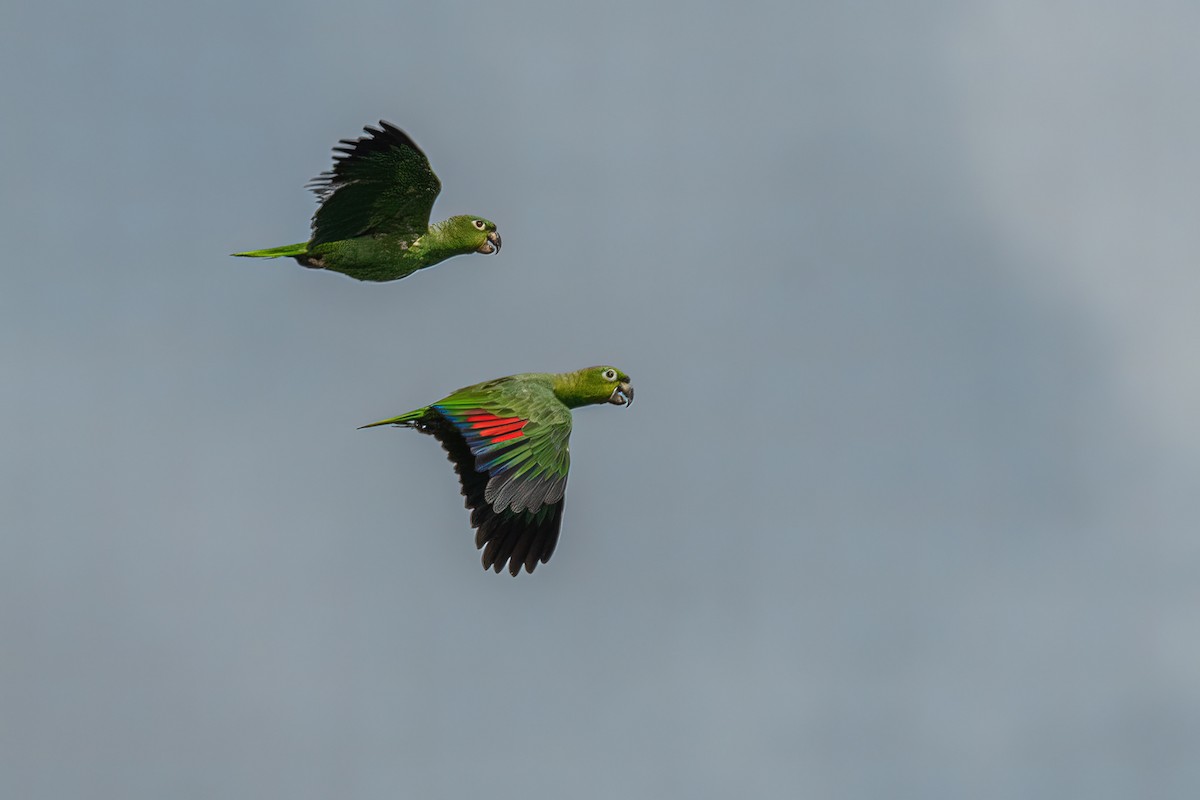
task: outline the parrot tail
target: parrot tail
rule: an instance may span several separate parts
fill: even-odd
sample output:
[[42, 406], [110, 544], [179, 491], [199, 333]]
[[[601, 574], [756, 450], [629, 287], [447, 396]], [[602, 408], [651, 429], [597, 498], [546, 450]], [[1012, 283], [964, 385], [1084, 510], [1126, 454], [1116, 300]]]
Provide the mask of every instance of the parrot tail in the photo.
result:
[[414, 427], [424, 431], [422, 427], [425, 421], [423, 418], [430, 412], [430, 407], [425, 407], [394, 418], [387, 419], [358, 427], [360, 429], [386, 425], [397, 425], [401, 426]]
[[232, 254], [233, 256], [263, 258], [293, 257], [305, 255], [307, 249], [307, 242], [296, 244], [265, 249], [242, 252]]

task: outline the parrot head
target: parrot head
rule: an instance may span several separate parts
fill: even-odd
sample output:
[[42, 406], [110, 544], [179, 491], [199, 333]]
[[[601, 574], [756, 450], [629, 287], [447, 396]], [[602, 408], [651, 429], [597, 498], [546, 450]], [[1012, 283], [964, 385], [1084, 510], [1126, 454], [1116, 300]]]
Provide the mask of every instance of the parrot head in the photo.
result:
[[459, 215], [446, 220], [446, 235], [463, 243], [464, 251], [472, 251], [484, 254], [494, 254], [500, 251], [502, 242], [495, 223], [483, 218], [466, 215]]
[[603, 403], [626, 406], [632, 403], [634, 395], [634, 389], [627, 374], [611, 366], [595, 366], [559, 376], [555, 390], [560, 399], [570, 407]]
[[600, 377], [605, 383], [605, 388], [612, 388], [606, 402], [617, 405], [628, 406], [632, 404], [634, 397], [634, 389], [628, 375], [612, 367], [604, 367], [600, 372]]

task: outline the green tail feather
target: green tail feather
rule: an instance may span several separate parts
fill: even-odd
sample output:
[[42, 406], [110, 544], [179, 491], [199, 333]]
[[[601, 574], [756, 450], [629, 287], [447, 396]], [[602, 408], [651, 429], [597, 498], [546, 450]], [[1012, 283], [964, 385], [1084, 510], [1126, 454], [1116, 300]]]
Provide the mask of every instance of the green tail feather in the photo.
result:
[[242, 252], [231, 254], [234, 256], [264, 258], [293, 257], [306, 254], [307, 248], [307, 242], [265, 249]]
[[363, 428], [373, 428], [382, 425], [405, 425], [412, 427], [413, 423], [421, 419], [430, 408], [427, 404], [426, 407], [417, 409], [408, 413], [393, 417], [389, 420], [380, 420], [369, 425], [359, 425], [359, 432]]
[[358, 429], [387, 425], [410, 425], [420, 419], [429, 409], [429, 407], [424, 407], [403, 415], [362, 426]]

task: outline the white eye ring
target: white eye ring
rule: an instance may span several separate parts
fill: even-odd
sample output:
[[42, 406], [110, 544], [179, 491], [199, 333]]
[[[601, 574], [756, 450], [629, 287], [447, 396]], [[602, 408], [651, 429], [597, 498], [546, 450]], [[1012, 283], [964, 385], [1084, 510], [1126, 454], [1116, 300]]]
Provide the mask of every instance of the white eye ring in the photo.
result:
[[605, 370], [602, 375], [605, 379], [611, 381], [615, 380], [617, 376], [616, 371], [610, 368]]
[[481, 220], [473, 220], [473, 224], [477, 229], [482, 230], [485, 228], [485, 223]]

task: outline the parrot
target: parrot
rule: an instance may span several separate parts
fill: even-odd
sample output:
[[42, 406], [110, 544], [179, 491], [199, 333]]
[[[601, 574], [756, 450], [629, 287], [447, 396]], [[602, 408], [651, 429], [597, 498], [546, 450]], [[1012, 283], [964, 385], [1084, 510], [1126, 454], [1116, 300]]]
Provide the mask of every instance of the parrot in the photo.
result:
[[388, 425], [411, 428], [437, 438], [457, 471], [478, 550], [482, 550], [482, 566], [499, 573], [507, 562], [509, 574], [517, 577], [522, 567], [529, 573], [552, 557], [559, 535], [570, 459], [568, 441], [572, 427], [572, 408], [605, 403], [629, 407], [635, 393], [629, 375], [611, 366], [594, 366], [565, 374], [525, 373], [495, 379], [459, 389], [438, 402], [398, 416], [363, 426], [359, 429]]
[[307, 242], [232, 254], [241, 257], [268, 258], [291, 257], [305, 267], [335, 271], [362, 281], [384, 282], [397, 280], [451, 257], [476, 252], [487, 255], [500, 252], [502, 241], [494, 222], [479, 216], [459, 215], [431, 224], [429, 215], [442, 186], [425, 155], [405, 132], [382, 119], [378, 128], [364, 127], [367, 137], [341, 140], [335, 151], [334, 166], [307, 184], [321, 202], [311, 221], [311, 237]]

